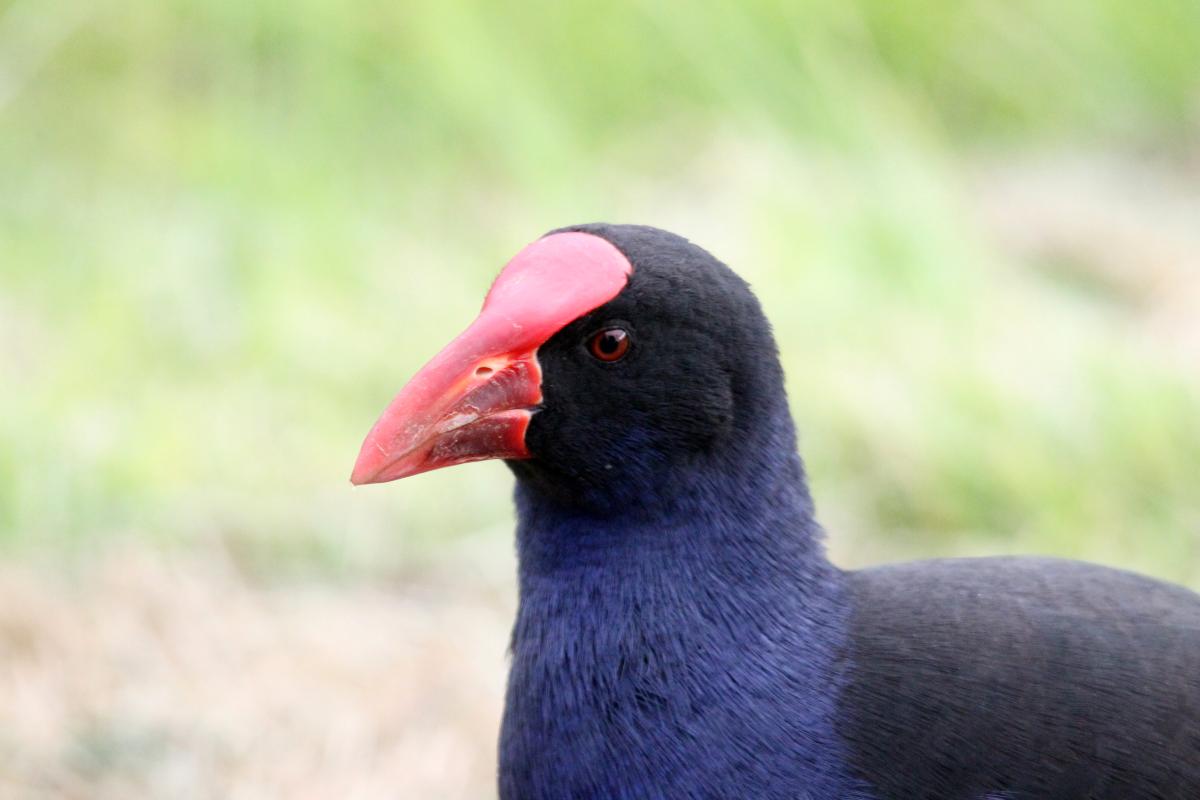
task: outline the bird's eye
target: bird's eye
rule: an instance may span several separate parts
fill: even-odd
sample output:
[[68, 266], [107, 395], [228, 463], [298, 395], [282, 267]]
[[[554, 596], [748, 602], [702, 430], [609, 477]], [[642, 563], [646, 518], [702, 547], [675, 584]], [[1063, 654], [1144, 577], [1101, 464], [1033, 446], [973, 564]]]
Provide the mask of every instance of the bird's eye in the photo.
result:
[[607, 328], [596, 333], [588, 340], [588, 347], [590, 354], [602, 362], [614, 362], [623, 358], [628, 352], [631, 342], [628, 332], [620, 328]]

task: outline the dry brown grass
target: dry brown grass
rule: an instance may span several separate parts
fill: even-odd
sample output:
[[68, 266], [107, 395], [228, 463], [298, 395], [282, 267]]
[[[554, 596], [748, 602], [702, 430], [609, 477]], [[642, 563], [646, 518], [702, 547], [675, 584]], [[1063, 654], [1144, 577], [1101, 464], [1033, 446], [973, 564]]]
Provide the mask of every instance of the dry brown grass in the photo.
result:
[[135, 798], [479, 798], [494, 795], [494, 739], [501, 707], [511, 595], [503, 586], [457, 585], [432, 580], [387, 587], [355, 585], [253, 586], [223, 559], [211, 555], [174, 557], [127, 551], [67, 578], [57, 569], [10, 563], [0, 567], [0, 785], [4, 798], [77, 798], [127, 800]]

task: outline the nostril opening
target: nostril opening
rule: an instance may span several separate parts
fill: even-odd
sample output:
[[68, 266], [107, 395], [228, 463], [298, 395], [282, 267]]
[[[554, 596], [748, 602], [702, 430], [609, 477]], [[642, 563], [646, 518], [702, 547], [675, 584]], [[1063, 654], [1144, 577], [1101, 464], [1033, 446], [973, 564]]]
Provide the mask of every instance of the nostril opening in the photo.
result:
[[490, 367], [486, 366], [479, 366], [475, 371], [475, 376], [482, 378], [486, 377], [492, 374], [494, 370]]

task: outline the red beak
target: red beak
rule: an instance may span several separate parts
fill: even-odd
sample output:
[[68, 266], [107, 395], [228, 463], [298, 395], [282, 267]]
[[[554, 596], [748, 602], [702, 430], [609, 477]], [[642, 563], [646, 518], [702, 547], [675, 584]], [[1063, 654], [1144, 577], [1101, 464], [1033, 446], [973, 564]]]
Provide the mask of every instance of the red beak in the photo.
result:
[[497, 330], [483, 330], [479, 319], [418, 372], [382, 414], [364, 441], [350, 480], [355, 484], [384, 482], [459, 463], [492, 458], [522, 459], [530, 457], [523, 439], [534, 409], [541, 401], [540, 370], [534, 353], [487, 352], [495, 349], [480, 347], [499, 338]]
[[350, 479], [355, 485], [384, 482], [451, 465], [494, 458], [515, 459], [531, 458], [524, 437], [533, 414], [542, 400], [541, 371], [536, 356], [537, 348], [569, 323], [611, 300], [623, 289], [633, 268], [627, 258], [608, 241], [588, 233], [555, 233], [529, 245], [511, 260], [496, 280], [477, 319], [418, 372], [388, 406], [365, 439]]

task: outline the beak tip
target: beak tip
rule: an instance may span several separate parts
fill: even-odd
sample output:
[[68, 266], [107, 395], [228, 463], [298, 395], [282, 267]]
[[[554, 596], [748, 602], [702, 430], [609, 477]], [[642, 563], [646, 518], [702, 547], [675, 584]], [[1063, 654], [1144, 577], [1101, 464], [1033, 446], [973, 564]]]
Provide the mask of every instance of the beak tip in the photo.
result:
[[379, 476], [387, 466], [387, 461], [381, 458], [381, 454], [373, 447], [369, 447], [369, 440], [363, 447], [351, 473], [350, 480], [351, 484], [358, 486], [379, 482]]
[[425, 471], [417, 467], [412, 453], [399, 457], [381, 452], [377, 448], [364, 445], [363, 451], [353, 469], [350, 478], [350, 483], [355, 486], [390, 482]]

